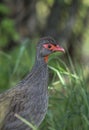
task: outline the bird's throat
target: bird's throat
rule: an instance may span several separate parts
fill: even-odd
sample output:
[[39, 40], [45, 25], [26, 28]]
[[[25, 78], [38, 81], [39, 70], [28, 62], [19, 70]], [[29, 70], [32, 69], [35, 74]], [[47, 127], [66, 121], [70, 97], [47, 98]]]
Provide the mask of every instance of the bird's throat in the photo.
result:
[[47, 64], [48, 61], [48, 55], [44, 57], [44, 60]]

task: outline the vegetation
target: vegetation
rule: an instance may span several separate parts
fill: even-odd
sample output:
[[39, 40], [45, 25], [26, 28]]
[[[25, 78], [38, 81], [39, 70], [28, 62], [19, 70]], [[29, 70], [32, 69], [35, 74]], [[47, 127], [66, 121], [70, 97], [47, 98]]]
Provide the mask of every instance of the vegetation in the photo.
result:
[[[76, 69], [72, 64], [71, 69], [63, 63], [61, 67], [60, 63], [60, 61], [55, 68], [53, 67], [50, 68], [54, 71], [54, 73], [56, 72], [57, 77], [58, 75], [59, 81], [57, 78], [57, 80], [55, 79], [50, 86], [49, 91], [50, 89], [50, 100], [49, 109], [45, 120], [41, 126], [41, 129], [46, 130], [88, 130], [89, 128], [89, 93], [88, 84], [88, 80], [86, 77], [86, 73], [84, 76], [84, 73], [81, 67]], [[89, 73], [87, 73], [87, 76], [89, 76]], [[64, 64], [64, 68], [63, 66]]]

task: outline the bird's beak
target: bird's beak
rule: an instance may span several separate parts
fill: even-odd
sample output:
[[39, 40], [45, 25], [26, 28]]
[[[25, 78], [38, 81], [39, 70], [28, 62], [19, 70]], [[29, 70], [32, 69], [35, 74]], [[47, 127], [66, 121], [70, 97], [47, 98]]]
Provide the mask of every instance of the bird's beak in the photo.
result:
[[65, 52], [64, 48], [63, 48], [58, 45], [54, 47], [53, 50], [54, 51], [56, 51]]

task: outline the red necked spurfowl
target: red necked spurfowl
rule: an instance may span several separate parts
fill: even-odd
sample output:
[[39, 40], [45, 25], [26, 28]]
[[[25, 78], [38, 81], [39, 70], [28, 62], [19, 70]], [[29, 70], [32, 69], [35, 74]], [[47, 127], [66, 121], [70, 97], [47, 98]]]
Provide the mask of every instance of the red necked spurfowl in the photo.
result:
[[36, 56], [35, 63], [30, 73], [21, 81], [20, 81], [18, 85], [11, 89], [0, 95], [0, 130], [31, 130], [31, 128], [30, 128], [15, 116], [15, 114], [17, 114], [24, 118], [28, 121], [32, 123], [34, 125], [38, 127], [40, 125], [44, 118], [46, 114], [48, 105], [48, 69], [47, 64], [48, 56], [52, 53], [59, 51], [60, 52], [64, 52], [64, 49], [61, 47], [59, 45], [53, 38], [49, 37], [45, 37], [40, 39], [37, 45], [37, 51]]

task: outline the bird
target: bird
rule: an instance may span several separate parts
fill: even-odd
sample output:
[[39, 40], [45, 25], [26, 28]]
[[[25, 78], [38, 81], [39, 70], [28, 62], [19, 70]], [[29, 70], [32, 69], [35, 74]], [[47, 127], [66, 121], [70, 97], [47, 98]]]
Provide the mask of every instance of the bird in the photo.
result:
[[27, 74], [27, 76], [22, 79], [15, 87], [11, 88], [0, 95], [0, 130], [33, 130], [15, 116], [15, 114], [17, 114], [28, 121], [34, 125], [34, 126], [39, 127], [39, 126], [43, 120], [46, 114], [48, 106], [48, 78], [49, 76], [48, 71], [48, 67], [47, 62], [48, 64], [48, 59], [49, 55], [55, 52], [60, 51], [58, 52], [63, 52], [65, 51], [54, 38], [50, 37], [51, 36], [48, 36], [40, 38], [36, 48], [36, 55], [35, 62], [33, 66], [31, 71]]

